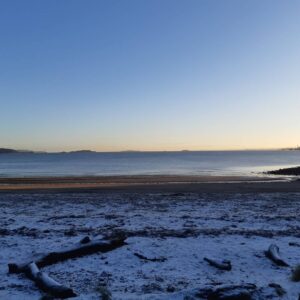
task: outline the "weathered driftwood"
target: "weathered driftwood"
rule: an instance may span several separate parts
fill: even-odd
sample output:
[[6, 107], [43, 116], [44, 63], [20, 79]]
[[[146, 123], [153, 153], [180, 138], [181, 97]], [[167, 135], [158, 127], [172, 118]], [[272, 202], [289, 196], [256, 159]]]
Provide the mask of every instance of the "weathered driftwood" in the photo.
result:
[[300, 247], [300, 244], [296, 242], [289, 242], [289, 246]]
[[273, 244], [271, 244], [268, 249], [265, 253], [266, 257], [273, 261], [276, 264], [280, 266], [289, 266], [289, 264], [282, 259], [279, 252], [279, 247], [277, 245]]
[[143, 255], [139, 253], [136, 253], [135, 251], [134, 255], [143, 260], [154, 262], [163, 262], [167, 259], [163, 257], [158, 257], [150, 258]]
[[205, 262], [206, 261], [211, 265], [221, 270], [223, 270], [230, 271], [232, 268], [231, 261], [227, 260], [218, 261], [216, 260], [210, 259], [206, 257], [204, 257]]
[[28, 264], [24, 273], [28, 276], [27, 277], [34, 281], [38, 287], [47, 293], [48, 293], [56, 297], [63, 298], [68, 298], [77, 296], [72, 289], [65, 286], [57, 282], [46, 274], [46, 273], [40, 271], [36, 264], [33, 262], [29, 264]]
[[[98, 252], [106, 252], [111, 251], [124, 245], [125, 245], [125, 238], [121, 238], [108, 241], [102, 241], [104, 240], [99, 241], [89, 242], [85, 244], [80, 244], [79, 246], [75, 247], [65, 250], [55, 252], [51, 252], [41, 257], [34, 261], [37, 267], [39, 268], [57, 263], [58, 262], [73, 258], [75, 258], [91, 254]], [[9, 273], [20, 273], [25, 272], [26, 268], [29, 263], [17, 264], [12, 263], [8, 265], [9, 269]]]

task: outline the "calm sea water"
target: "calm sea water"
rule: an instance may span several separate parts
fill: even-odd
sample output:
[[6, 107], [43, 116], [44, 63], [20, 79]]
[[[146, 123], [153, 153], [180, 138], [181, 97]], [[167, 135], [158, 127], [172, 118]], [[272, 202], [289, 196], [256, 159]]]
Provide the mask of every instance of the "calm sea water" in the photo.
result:
[[109, 175], [169, 174], [188, 175], [253, 175], [267, 170], [300, 165], [300, 151], [201, 151], [197, 152], [137, 152], [103, 153], [35, 154], [28, 153], [8, 154], [0, 154], [0, 177], [31, 176], [56, 176]]

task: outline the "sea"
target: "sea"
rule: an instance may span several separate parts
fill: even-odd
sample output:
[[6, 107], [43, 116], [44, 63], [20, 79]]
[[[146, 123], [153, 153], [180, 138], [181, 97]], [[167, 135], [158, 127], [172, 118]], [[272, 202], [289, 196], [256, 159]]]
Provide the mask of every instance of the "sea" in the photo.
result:
[[58, 153], [22, 153], [0, 154], [0, 177], [28, 177], [51, 176], [98, 176], [121, 175], [220, 175], [224, 176], [237, 175], [261, 175], [266, 171], [282, 168], [300, 166], [300, 151], [277, 151], [191, 151], [169, 152], [90, 152]]

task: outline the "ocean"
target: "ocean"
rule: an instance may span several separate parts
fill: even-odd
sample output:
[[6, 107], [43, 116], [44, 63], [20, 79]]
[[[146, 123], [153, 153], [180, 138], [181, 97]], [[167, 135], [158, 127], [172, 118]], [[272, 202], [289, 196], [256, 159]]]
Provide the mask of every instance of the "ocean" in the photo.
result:
[[263, 172], [269, 170], [300, 165], [300, 151], [184, 151], [180, 152], [130, 152], [100, 153], [92, 152], [58, 153], [24, 153], [0, 154], [0, 177], [22, 177], [45, 176], [94, 176], [117, 175], [259, 175]]

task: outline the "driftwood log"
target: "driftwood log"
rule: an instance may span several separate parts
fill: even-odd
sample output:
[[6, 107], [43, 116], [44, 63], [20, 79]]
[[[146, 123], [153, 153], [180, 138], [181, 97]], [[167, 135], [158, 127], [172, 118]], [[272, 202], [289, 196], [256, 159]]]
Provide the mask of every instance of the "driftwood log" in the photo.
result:
[[167, 259], [163, 257], [158, 257], [150, 258], [143, 255], [139, 253], [135, 252], [134, 255], [142, 260], [154, 262], [163, 262]]
[[[80, 257], [98, 252], [102, 252], [103, 253], [108, 252], [125, 245], [125, 238], [119, 238], [121, 239], [116, 239], [109, 241], [105, 241], [101, 240], [99, 241], [89, 242], [85, 244], [80, 244], [79, 246], [64, 250], [61, 251], [51, 252], [41, 257], [34, 261], [37, 267], [40, 268], [73, 258]], [[30, 262], [22, 264], [18, 264], [12, 263], [8, 264], [9, 269], [9, 273], [21, 273], [25, 272], [26, 268]]]
[[265, 253], [266, 257], [273, 261], [273, 262], [279, 266], [289, 266], [289, 264], [282, 259], [280, 254], [279, 251], [279, 247], [277, 245], [273, 244], [271, 244], [268, 249]]
[[300, 244], [296, 242], [289, 242], [289, 246], [300, 247]]
[[60, 251], [55, 252], [51, 252], [35, 260], [28, 263], [18, 264], [12, 263], [8, 265], [9, 273], [23, 273], [29, 278], [34, 281], [39, 288], [44, 291], [56, 297], [63, 298], [67, 298], [77, 296], [72, 289], [62, 285], [50, 277], [45, 273], [40, 271], [39, 268], [47, 266], [58, 262], [91, 254], [98, 252], [102, 252], [103, 253], [108, 252], [125, 245], [125, 238], [120, 238], [109, 241], [97, 241], [91, 242], [86, 238], [80, 242], [79, 246]]
[[56, 297], [63, 298], [68, 298], [77, 296], [72, 289], [60, 284], [50, 277], [45, 273], [40, 271], [37, 266], [34, 262], [33, 262], [26, 266], [25, 274], [32, 280], [33, 280], [40, 289]]
[[231, 261], [227, 260], [218, 261], [216, 260], [210, 259], [206, 257], [204, 257], [204, 260], [208, 262], [211, 265], [221, 270], [230, 271], [232, 268]]

